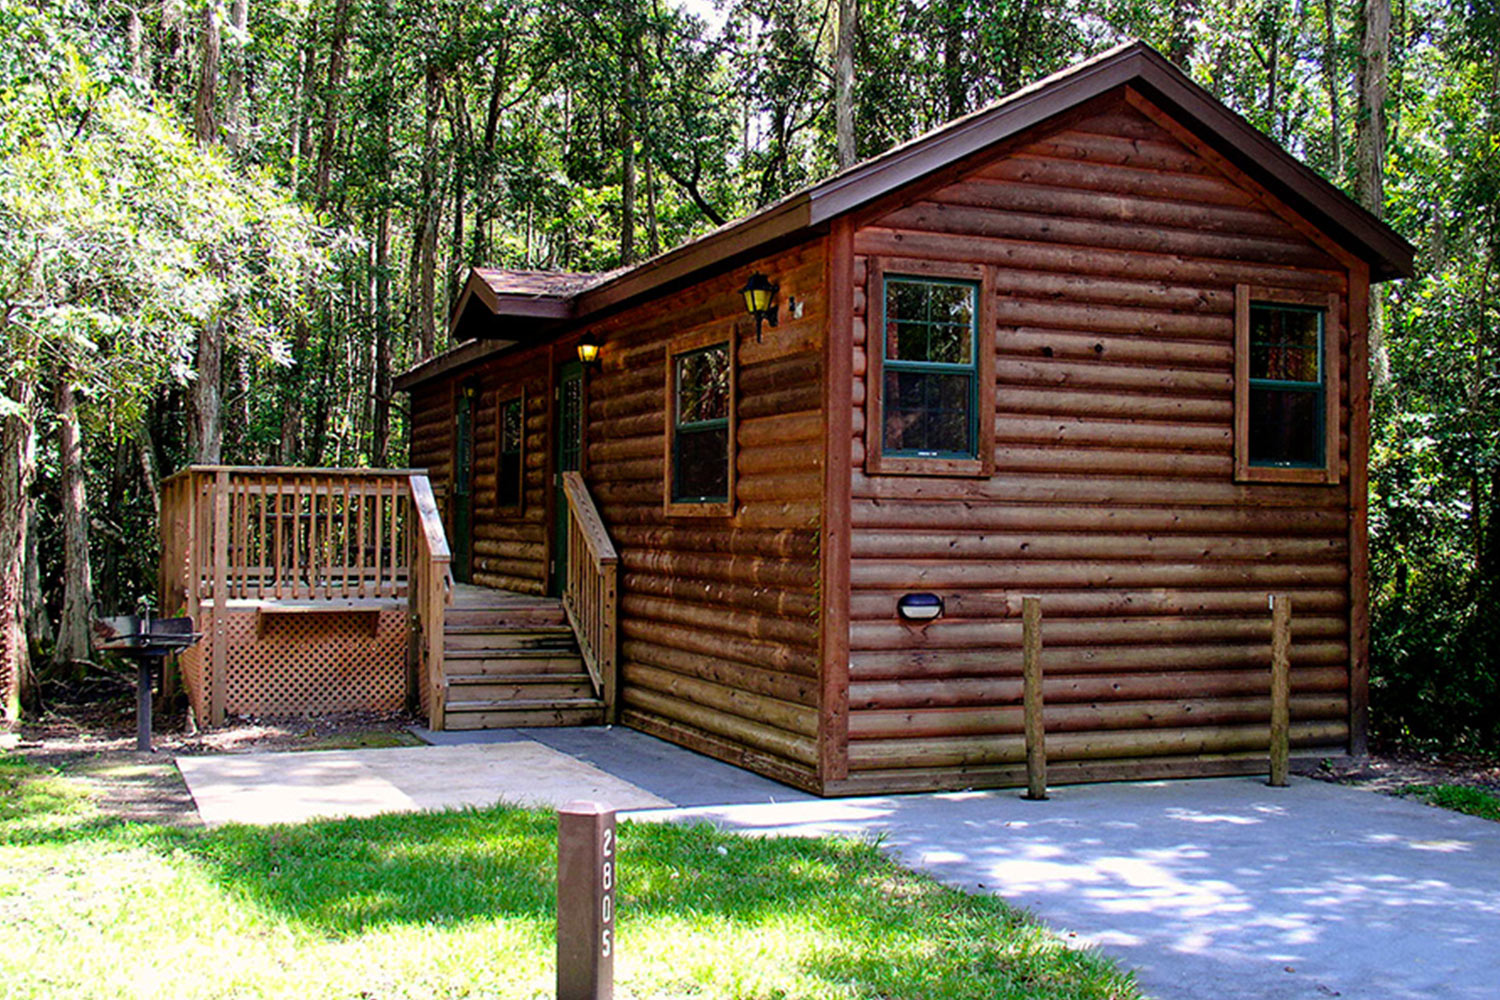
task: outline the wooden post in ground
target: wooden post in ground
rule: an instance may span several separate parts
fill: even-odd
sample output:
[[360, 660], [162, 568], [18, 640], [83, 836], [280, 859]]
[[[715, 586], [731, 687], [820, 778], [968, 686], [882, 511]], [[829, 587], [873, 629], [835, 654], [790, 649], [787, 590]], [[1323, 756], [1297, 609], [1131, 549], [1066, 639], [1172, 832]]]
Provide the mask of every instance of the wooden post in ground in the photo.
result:
[[600, 803], [577, 800], [559, 808], [557, 908], [557, 1000], [611, 1000], [613, 995], [614, 909], [616, 873], [615, 811]]
[[1027, 798], [1035, 800], [1045, 800], [1047, 796], [1045, 739], [1043, 721], [1043, 703], [1041, 655], [1041, 612], [1040, 597], [1026, 596], [1022, 600], [1023, 620], [1023, 702], [1028, 788]]
[[1290, 684], [1289, 669], [1291, 603], [1289, 595], [1274, 595], [1271, 601], [1272, 609], [1270, 759], [1268, 784], [1274, 787], [1286, 787], [1288, 783], [1290, 714], [1289, 709]]

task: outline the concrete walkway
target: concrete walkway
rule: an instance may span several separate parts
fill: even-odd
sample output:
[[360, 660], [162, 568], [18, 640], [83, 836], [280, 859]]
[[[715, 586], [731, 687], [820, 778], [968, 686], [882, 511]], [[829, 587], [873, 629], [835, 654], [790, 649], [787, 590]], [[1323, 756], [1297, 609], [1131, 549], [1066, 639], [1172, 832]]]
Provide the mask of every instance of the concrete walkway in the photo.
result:
[[1031, 910], [1058, 930], [1072, 931], [1135, 970], [1146, 993], [1162, 1000], [1275, 1000], [1342, 996], [1359, 1000], [1491, 1000], [1500, 997], [1500, 825], [1365, 791], [1296, 778], [1290, 789], [1271, 789], [1255, 778], [1063, 787], [1047, 802], [1028, 802], [1013, 792], [964, 793], [668, 810], [632, 814], [639, 819], [710, 822], [724, 828], [764, 834], [840, 834], [871, 838], [902, 861], [963, 889], [994, 893]]
[[576, 728], [421, 734], [437, 747], [177, 758], [206, 823], [265, 822], [505, 801], [548, 805], [582, 797], [607, 801], [639, 821], [705, 822], [754, 834], [847, 835], [874, 840], [903, 862], [967, 890], [994, 893], [1121, 960], [1159, 1000], [1493, 1000], [1500, 997], [1500, 825], [1435, 809], [1414, 802], [1298, 778], [1289, 789], [1269, 789], [1257, 778], [1062, 787], [1047, 802], [1029, 802], [1008, 791], [823, 800], [627, 729]]

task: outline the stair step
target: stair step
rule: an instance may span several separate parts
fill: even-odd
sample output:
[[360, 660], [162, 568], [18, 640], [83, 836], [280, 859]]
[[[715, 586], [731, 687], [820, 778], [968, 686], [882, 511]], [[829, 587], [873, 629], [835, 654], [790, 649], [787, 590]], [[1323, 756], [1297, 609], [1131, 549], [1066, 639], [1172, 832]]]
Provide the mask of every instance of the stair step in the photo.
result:
[[450, 702], [446, 706], [444, 723], [446, 729], [461, 730], [496, 728], [603, 724], [604, 719], [603, 703], [593, 697], [572, 699], [545, 699], [506, 701], [479, 700]]
[[449, 607], [445, 613], [445, 625], [496, 625], [500, 626], [513, 625], [562, 625], [567, 621], [561, 606], [554, 608], [524, 608], [516, 609], [467, 607], [463, 608]]
[[482, 626], [445, 628], [444, 645], [447, 650], [498, 649], [576, 649], [576, 641], [571, 629], [566, 626], [545, 626], [518, 628], [502, 628]]
[[493, 649], [489, 650], [446, 650], [444, 656], [444, 671], [448, 676], [463, 675], [512, 675], [563, 674], [580, 672], [583, 661], [581, 655], [575, 651], [538, 649]]
[[519, 703], [587, 699], [594, 699], [595, 691], [589, 676], [584, 673], [564, 674], [510, 675], [501, 676], [485, 675], [448, 676], [449, 694], [448, 710], [452, 711], [454, 705], [478, 701], [499, 703], [508, 708]]

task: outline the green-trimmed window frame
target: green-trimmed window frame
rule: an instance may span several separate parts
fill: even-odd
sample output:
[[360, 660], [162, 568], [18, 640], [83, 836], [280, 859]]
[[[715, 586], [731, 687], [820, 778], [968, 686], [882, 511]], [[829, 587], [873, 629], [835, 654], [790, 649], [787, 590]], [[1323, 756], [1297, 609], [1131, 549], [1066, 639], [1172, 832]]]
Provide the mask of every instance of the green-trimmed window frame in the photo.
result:
[[[733, 513], [735, 476], [736, 400], [736, 353], [734, 332], [720, 329], [682, 338], [669, 345], [666, 360], [666, 429], [664, 509], [669, 516], [729, 516]], [[711, 352], [722, 352], [726, 369], [727, 393], [724, 416], [705, 419], [682, 419], [681, 380], [685, 361]], [[702, 453], [694, 456], [686, 446], [709, 436], [725, 440], [722, 458], [715, 454], [715, 460], [723, 462], [723, 492], [692, 491], [683, 484], [689, 461], [703, 461]]]
[[[994, 371], [995, 337], [993, 268], [968, 262], [872, 257], [866, 261], [866, 340], [865, 473], [870, 474], [988, 477], [994, 470]], [[967, 360], [961, 362], [889, 357], [891, 291], [901, 285], [967, 289], [969, 293]], [[964, 447], [903, 447], [888, 419], [895, 404], [887, 388], [891, 373], [941, 376], [965, 380]], [[922, 318], [909, 320], [911, 326], [951, 327], [956, 326], [926, 312]], [[929, 411], [935, 421], [943, 408], [940, 404]], [[925, 348], [934, 346], [929, 333]]]
[[[520, 513], [524, 507], [525, 487], [525, 393], [502, 399], [497, 409], [497, 426], [496, 506], [504, 512]], [[514, 434], [507, 426], [508, 419], [513, 417], [515, 422]]]
[[[1234, 479], [1245, 482], [1338, 483], [1339, 475], [1340, 360], [1341, 356], [1340, 295], [1296, 290], [1237, 285], [1235, 297], [1234, 446]], [[1297, 394], [1311, 399], [1305, 428], [1286, 426], [1281, 433], [1297, 436], [1310, 457], [1301, 458], [1267, 455], [1267, 441], [1257, 438], [1256, 413], [1259, 402], [1269, 402], [1273, 394]], [[1316, 344], [1290, 340], [1266, 340], [1257, 338], [1258, 318], [1268, 312], [1317, 317]], [[1317, 379], [1271, 378], [1264, 372], [1277, 350], [1314, 352]], [[1263, 351], [1267, 364], [1258, 367], [1256, 357]]]

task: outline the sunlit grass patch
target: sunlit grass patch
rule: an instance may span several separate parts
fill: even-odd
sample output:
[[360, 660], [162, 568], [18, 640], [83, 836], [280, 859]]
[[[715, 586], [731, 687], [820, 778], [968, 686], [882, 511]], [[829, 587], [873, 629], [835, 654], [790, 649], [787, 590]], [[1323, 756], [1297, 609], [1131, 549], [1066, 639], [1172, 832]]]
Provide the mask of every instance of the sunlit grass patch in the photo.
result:
[[1500, 797], [1482, 789], [1460, 785], [1445, 784], [1441, 785], [1412, 785], [1402, 789], [1401, 794], [1416, 797], [1431, 805], [1456, 811], [1494, 821], [1500, 822]]
[[[26, 808], [8, 808], [0, 824], [0, 975], [14, 997], [453, 997], [542, 998], [553, 994], [556, 822], [550, 812], [505, 808], [395, 815], [277, 827], [185, 830], [101, 820], [52, 776], [6, 764], [0, 775]], [[622, 823], [616, 996], [809, 1000], [831, 998], [1137, 998], [1130, 979], [1094, 954], [1068, 949], [1045, 928], [993, 898], [968, 895], [896, 866], [871, 846], [844, 840], [744, 838], [709, 828]]]

